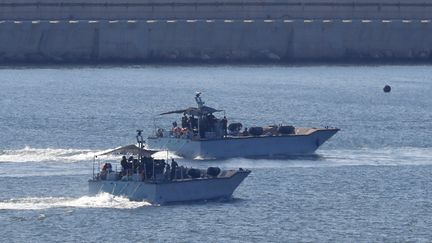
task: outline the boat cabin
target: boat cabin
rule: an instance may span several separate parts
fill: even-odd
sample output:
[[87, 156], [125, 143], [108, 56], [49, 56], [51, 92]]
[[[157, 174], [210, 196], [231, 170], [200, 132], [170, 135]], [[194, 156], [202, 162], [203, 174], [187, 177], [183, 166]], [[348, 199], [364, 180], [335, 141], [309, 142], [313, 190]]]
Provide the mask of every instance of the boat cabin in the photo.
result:
[[189, 107], [189, 108], [162, 113], [159, 115], [178, 114], [182, 114], [181, 120], [180, 122], [174, 121], [170, 129], [157, 128], [154, 136], [149, 138], [157, 138], [168, 137], [198, 140], [205, 140], [229, 138], [236, 138], [256, 136], [264, 136], [291, 135], [296, 134], [296, 130], [294, 126], [273, 125], [262, 127], [250, 127], [249, 129], [245, 127], [241, 123], [235, 122], [228, 124], [228, 120], [225, 116], [218, 118], [213, 114], [224, 111], [203, 105], [205, 104], [201, 97], [201, 93], [197, 92], [195, 96], [197, 107]]
[[[93, 180], [122, 181], [136, 181], [159, 182], [177, 181], [182, 180], [205, 178], [215, 178], [219, 176], [225, 177], [227, 176], [226, 171], [222, 171], [217, 167], [210, 167], [206, 170], [185, 167], [180, 165], [173, 159], [169, 162], [163, 159], [156, 159], [151, 156], [158, 151], [149, 150], [145, 149], [143, 139], [141, 135], [142, 130], [138, 130], [137, 140], [138, 145], [134, 144], [120, 147], [98, 154], [95, 158], [93, 165]], [[119, 166], [114, 166], [109, 162], [101, 163], [100, 158], [107, 155], [122, 156], [119, 163], [121, 169], [118, 170]], [[95, 172], [96, 163], [99, 170], [96, 174]]]

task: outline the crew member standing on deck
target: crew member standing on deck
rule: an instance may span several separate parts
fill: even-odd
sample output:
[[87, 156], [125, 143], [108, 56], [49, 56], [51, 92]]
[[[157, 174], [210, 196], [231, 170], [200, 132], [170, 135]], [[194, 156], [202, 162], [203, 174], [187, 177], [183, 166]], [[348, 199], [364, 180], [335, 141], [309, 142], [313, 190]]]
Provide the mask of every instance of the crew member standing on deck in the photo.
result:
[[176, 171], [176, 170], [178, 166], [177, 162], [173, 159], [172, 158], [171, 167], [171, 173], [170, 178], [171, 180], [175, 179]]
[[249, 136], [249, 132], [247, 127], [245, 127], [243, 132], [242, 133], [243, 136]]
[[164, 178], [167, 180], [171, 180], [171, 168], [169, 164], [167, 163], [165, 170]]
[[128, 164], [126, 156], [123, 156], [121, 161], [121, 165], [123, 174], [124, 176], [127, 172], [127, 168]]
[[224, 132], [224, 136], [227, 136], [227, 126], [228, 122], [226, 117], [225, 115], [221, 121], [222, 125], [222, 127]]
[[183, 113], [183, 116], [181, 121], [182, 127], [182, 128], [186, 128], [190, 127], [188, 125], [188, 116], [187, 118], [186, 113]]
[[193, 129], [197, 129], [198, 127], [198, 119], [194, 117], [194, 116], [193, 114], [190, 118], [191, 128]]

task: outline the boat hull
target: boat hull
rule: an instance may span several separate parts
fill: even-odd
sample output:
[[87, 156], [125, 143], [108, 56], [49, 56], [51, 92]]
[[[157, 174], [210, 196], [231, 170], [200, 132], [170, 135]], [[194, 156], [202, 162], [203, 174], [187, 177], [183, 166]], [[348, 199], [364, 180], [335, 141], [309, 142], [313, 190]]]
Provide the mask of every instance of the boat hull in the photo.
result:
[[301, 135], [266, 136], [225, 138], [221, 139], [203, 140], [197, 140], [169, 137], [149, 137], [147, 140], [147, 148], [154, 150], [168, 150], [182, 157], [195, 159], [198, 158], [208, 159], [219, 158], [242, 157], [259, 157], [268, 156], [266, 157], [279, 156], [302, 155], [312, 154], [327, 140], [337, 133], [338, 129], [317, 129], [309, 134]]
[[178, 202], [192, 201], [207, 200], [223, 198], [230, 198], [235, 190], [239, 185], [248, 175], [251, 171], [238, 171], [230, 177], [205, 178], [178, 180], [173, 181], [155, 182], [131, 181], [118, 181], [96, 180], [89, 180], [89, 194], [94, 195], [103, 192], [109, 193], [116, 196], [123, 196], [133, 200], [142, 201], [142, 200], [158, 204], [162, 204]]

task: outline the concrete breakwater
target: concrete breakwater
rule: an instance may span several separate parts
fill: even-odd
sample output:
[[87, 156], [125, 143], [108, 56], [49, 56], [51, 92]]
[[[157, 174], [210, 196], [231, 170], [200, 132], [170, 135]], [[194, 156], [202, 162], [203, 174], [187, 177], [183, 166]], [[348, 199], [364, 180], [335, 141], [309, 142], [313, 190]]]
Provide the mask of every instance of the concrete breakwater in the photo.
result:
[[[187, 3], [164, 6], [168, 2], [161, 1], [154, 5], [144, 2], [129, 2], [128, 8], [148, 8], [153, 6], [153, 14], [120, 11], [117, 15], [110, 16], [110, 12], [91, 11], [76, 18], [79, 11], [73, 10], [81, 3], [73, 2], [66, 2], [62, 5], [54, 2], [26, 2], [18, 0], [13, 3], [1, 2], [2, 7], [13, 9], [14, 16], [3, 9], [0, 22], [0, 63], [21, 62], [66, 62], [157, 61], [161, 60], [182, 61], [275, 61], [352, 60], [392, 60], [396, 59], [409, 60], [432, 60], [432, 22], [430, 16], [432, 4], [411, 1], [404, 3], [385, 0], [378, 4], [353, 4], [348, 1], [341, 1], [339, 6], [321, 1], [312, 6], [310, 1], [298, 6], [292, 0], [283, 3], [265, 1], [260, 5], [250, 1], [243, 2], [243, 11], [228, 11], [234, 3], [219, 6], [219, 10], [205, 18], [195, 11], [188, 12], [184, 9], [199, 9], [200, 6]], [[303, 11], [299, 11], [295, 14], [276, 14], [284, 11], [267, 12], [279, 3], [279, 8], [284, 8], [288, 2], [292, 8], [302, 7]], [[95, 1], [84, 9], [124, 8], [120, 3], [106, 3]], [[349, 11], [337, 11], [333, 13], [327, 9], [351, 10], [351, 15], [357, 18], [349, 18]], [[211, 2], [203, 1], [199, 3], [209, 7]], [[316, 10], [318, 3], [322, 4], [321, 12]], [[59, 12], [46, 10], [58, 8], [64, 10]], [[381, 14], [390, 18], [380, 18]]]

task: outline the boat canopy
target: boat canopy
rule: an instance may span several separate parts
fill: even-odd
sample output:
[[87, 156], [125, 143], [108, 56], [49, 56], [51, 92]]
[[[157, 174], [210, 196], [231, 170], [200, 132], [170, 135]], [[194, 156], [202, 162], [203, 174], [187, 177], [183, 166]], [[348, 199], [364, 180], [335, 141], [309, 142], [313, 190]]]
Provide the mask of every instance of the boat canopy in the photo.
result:
[[150, 156], [157, 152], [157, 151], [150, 150], [144, 149], [139, 147], [134, 144], [133, 144], [125, 146], [119, 147], [108, 151], [104, 151], [103, 153], [96, 155], [98, 156], [115, 154], [113, 155], [137, 155], [145, 157], [152, 157]]
[[197, 116], [211, 114], [215, 112], [220, 112], [224, 110], [218, 110], [214, 108], [206, 106], [202, 106], [201, 108], [191, 107], [184, 109], [166, 112], [164, 113], [159, 114], [161, 115], [174, 114], [179, 114], [184, 113], [188, 115], [192, 115]]

